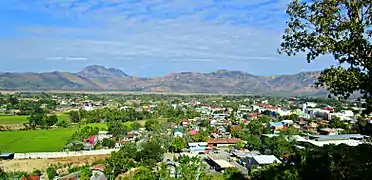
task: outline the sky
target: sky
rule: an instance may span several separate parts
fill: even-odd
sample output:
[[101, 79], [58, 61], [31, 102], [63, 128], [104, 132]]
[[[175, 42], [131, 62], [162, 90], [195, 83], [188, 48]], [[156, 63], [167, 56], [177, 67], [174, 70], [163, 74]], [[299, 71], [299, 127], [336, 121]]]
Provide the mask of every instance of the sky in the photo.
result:
[[268, 75], [289, 74], [304, 71], [320, 70], [332, 64], [332, 59], [325, 57], [308, 64], [304, 56], [289, 57], [277, 54], [287, 18], [285, 11], [290, 0], [0, 0], [0, 72], [37, 72], [60, 71], [76, 72], [89, 65], [100, 65], [111, 68], [118, 68], [130, 75], [147, 77], [160, 76], [170, 73], [179, 72], [211, 72], [219, 69], [238, 70], [257, 75]]

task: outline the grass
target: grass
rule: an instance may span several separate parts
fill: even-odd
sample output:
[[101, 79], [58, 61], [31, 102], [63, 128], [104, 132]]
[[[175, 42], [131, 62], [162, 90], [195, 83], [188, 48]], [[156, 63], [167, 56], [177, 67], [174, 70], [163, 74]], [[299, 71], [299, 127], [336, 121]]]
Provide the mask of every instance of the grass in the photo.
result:
[[[27, 118], [30, 116], [22, 116], [6, 115], [0, 115], [0, 125], [17, 124], [21, 124], [26, 123], [28, 122]], [[58, 117], [59, 120], [69, 120], [69, 115], [65, 114], [59, 114]]]
[[78, 128], [64, 128], [62, 129], [36, 130], [24, 131], [8, 131], [0, 132], [0, 151], [7, 152], [47, 152], [60, 151], [63, 147], [68, 139]]
[[[20, 131], [22, 130], [14, 131], [6, 131], [0, 132], [0, 152], [15, 152], [19, 153], [32, 152], [54, 152], [59, 151], [63, 148], [65, 144], [72, 134], [78, 130], [78, 127], [71, 128], [65, 128], [42, 130], [38, 130]], [[83, 127], [87, 126], [91, 126], [96, 127], [103, 129], [107, 129], [106, 123], [94, 123], [88, 124], [83, 126]], [[140, 120], [136, 121], [143, 126], [147, 120]], [[126, 122], [125, 125], [129, 125], [133, 122]], [[164, 121], [167, 119], [157, 119], [160, 121]], [[63, 114], [60, 118], [66, 118]]]
[[[0, 132], [0, 152], [15, 152], [19, 153], [30, 152], [55, 152], [59, 151], [63, 148], [67, 141], [72, 135], [75, 132], [80, 128], [76, 127], [72, 127], [70, 128], [47, 129], [43, 130], [31, 130], [25, 131], [26, 130], [11, 131], [4, 131]], [[89, 124], [84, 126], [90, 126], [97, 127], [105, 129], [107, 124], [96, 124]]]

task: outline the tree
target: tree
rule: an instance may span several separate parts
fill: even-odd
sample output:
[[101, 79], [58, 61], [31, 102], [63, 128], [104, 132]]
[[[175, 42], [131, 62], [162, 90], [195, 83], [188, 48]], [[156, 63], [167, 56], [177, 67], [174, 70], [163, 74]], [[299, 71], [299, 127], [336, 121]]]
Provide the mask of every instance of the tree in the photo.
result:
[[194, 157], [184, 156], [185, 155], [181, 156], [179, 161], [180, 163], [180, 167], [179, 165], [178, 170], [181, 174], [183, 180], [193, 180], [201, 178], [205, 175], [205, 166], [202, 162], [202, 160], [198, 157]]
[[90, 180], [90, 178], [92, 175], [92, 171], [89, 169], [91, 168], [85, 167], [81, 169], [81, 175], [80, 180]]
[[177, 137], [175, 138], [174, 138], [170, 146], [170, 151], [173, 152], [179, 152], [183, 149], [187, 147], [187, 145], [185, 139], [181, 137]]
[[133, 177], [133, 179], [138, 180], [152, 180], [156, 179], [154, 174], [149, 168], [141, 166], [142, 167], [138, 167], [135, 171]]
[[48, 179], [53, 179], [56, 175], [57, 177], [57, 173], [55, 168], [51, 166], [52, 167], [48, 167], [46, 170], [46, 174], [47, 172]]
[[112, 139], [105, 138], [101, 141], [103, 142], [101, 143], [103, 147], [114, 148], [116, 143], [116, 141]]
[[145, 122], [145, 126], [146, 130], [150, 131], [154, 131], [159, 129], [160, 128], [160, 124], [158, 120], [149, 120]]
[[270, 179], [285, 180], [289, 179], [296, 180], [302, 179], [302, 180], [325, 179], [349, 180], [370, 179], [372, 178], [372, 173], [370, 170], [372, 167], [371, 160], [372, 162], [372, 156], [371, 154], [372, 146], [368, 144], [364, 144], [354, 147], [343, 144], [341, 145], [326, 145], [321, 148], [316, 148], [304, 150], [299, 150], [289, 157], [288, 161], [284, 162], [281, 164], [275, 164], [264, 168], [255, 173], [255, 175], [252, 174], [252, 179]]
[[46, 117], [45, 121], [46, 125], [51, 126], [55, 125], [58, 121], [58, 119], [56, 115], [54, 114], [52, 115], [50, 115]]
[[110, 156], [105, 161], [105, 173], [106, 175], [115, 177], [121, 173], [124, 173], [131, 169], [131, 168], [136, 167], [136, 163], [134, 159], [136, 158], [137, 153], [137, 146], [133, 143], [125, 143], [120, 149], [120, 150], [116, 152], [112, 152]]
[[224, 179], [227, 180], [242, 180], [246, 179], [243, 174], [238, 170], [240, 169], [234, 168], [228, 168], [224, 170], [223, 175]]
[[127, 128], [122, 122], [118, 121], [110, 121], [107, 126], [108, 126], [108, 133], [112, 134], [115, 137], [122, 138], [126, 135], [127, 131]]
[[283, 132], [284, 135], [298, 135], [299, 133], [299, 132], [295, 127], [291, 126], [287, 127]]
[[134, 130], [140, 130], [138, 129], [142, 126], [137, 122], [132, 122], [131, 124], [131, 128]]
[[371, 39], [372, 35], [371, 26], [372, 11], [371, 1], [367, 0], [313, 0], [312, 2], [306, 1], [292, 0], [288, 7], [287, 12], [289, 18], [279, 53], [285, 53], [290, 56], [302, 52], [306, 53], [307, 59], [309, 63], [323, 55], [330, 54], [337, 61], [338, 65], [329, 67], [322, 71], [316, 84], [319, 87], [326, 87], [331, 94], [347, 99], [352, 94], [356, 92], [360, 92], [362, 98], [366, 99], [367, 108], [365, 113], [372, 113], [372, 72], [372, 48]]
[[204, 131], [199, 131], [198, 134], [197, 134], [193, 136], [192, 137], [192, 141], [195, 142], [204, 142], [208, 140], [209, 136], [208, 132]]
[[67, 127], [68, 125], [67, 121], [65, 120], [61, 120], [57, 122], [56, 126], [61, 127]]
[[241, 141], [240, 141], [236, 143], [236, 147], [239, 149], [241, 149], [245, 146], [245, 142]]
[[81, 120], [81, 116], [79, 110], [77, 111], [71, 111], [69, 112], [69, 116], [70, 120], [74, 123], [79, 123]]
[[269, 115], [262, 115], [257, 118], [258, 121], [262, 123], [266, 123], [270, 122], [271, 118], [269, 117], [272, 113], [273, 112], [269, 111]]
[[208, 124], [211, 123], [207, 120], [203, 119], [200, 123], [199, 125], [202, 127], [206, 127], [210, 125]]
[[292, 144], [283, 137], [285, 136], [279, 136], [277, 137], [273, 137], [271, 138], [267, 137], [264, 139], [261, 149], [262, 147], [262, 152], [266, 152], [268, 154], [272, 154], [279, 158], [283, 156], [284, 154], [291, 153], [292, 149]]
[[235, 137], [240, 137], [242, 134], [242, 127], [239, 125], [230, 125], [229, 128], [229, 130], [232, 136]]
[[257, 150], [260, 148], [261, 148], [261, 140], [259, 136], [250, 134], [247, 132], [241, 137], [242, 139], [242, 140], [246, 141], [248, 147], [250, 147], [250, 149]]
[[155, 166], [157, 162], [159, 162], [163, 159], [163, 155], [164, 151], [161, 146], [155, 143], [151, 142], [147, 142], [142, 144], [140, 149], [136, 154], [135, 160], [138, 162], [140, 162], [143, 166], [150, 167], [152, 167], [151, 168]]

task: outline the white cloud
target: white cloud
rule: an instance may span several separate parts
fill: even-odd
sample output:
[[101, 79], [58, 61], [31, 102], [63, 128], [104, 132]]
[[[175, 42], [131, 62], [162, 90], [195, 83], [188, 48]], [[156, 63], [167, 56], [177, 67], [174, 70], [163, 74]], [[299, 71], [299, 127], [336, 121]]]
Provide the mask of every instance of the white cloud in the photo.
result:
[[[285, 7], [289, 0], [277, 0], [270, 3], [266, 0], [232, 0], [221, 3], [214, 3], [210, 0], [138, 0], [134, 1], [116, 0], [86, 0], [82, 1], [74, 0], [61, 1], [57, 0], [47, 0], [34, 2], [18, 0], [14, 0], [13, 5], [0, 5], [0, 8], [15, 9], [24, 11], [39, 12], [52, 16], [61, 21], [52, 24], [42, 23], [35, 23], [16, 28], [16, 30], [23, 34], [23, 38], [8, 38], [0, 40], [0, 59], [40, 59], [66, 61], [92, 61], [96, 62], [115, 61], [127, 62], [135, 64], [139, 61], [156, 62], [167, 62], [194, 63], [190, 66], [197, 66], [201, 64], [218, 64], [231, 63], [242, 69], [241, 64], [251, 64], [262, 65], [263, 60], [268, 64], [275, 62], [280, 63], [285, 61], [284, 57], [276, 54], [284, 22], [283, 18]], [[15, 56], [18, 52], [22, 53]]]
[[45, 59], [50, 60], [61, 61], [59, 60], [66, 61], [85, 61], [89, 59], [85, 57], [64, 57], [56, 56], [54, 57], [48, 57]]

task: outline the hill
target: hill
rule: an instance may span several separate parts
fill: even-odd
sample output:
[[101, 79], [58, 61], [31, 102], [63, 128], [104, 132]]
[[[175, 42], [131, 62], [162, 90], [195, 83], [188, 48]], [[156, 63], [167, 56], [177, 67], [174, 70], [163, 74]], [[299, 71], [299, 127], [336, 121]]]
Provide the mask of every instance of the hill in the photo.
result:
[[0, 73], [0, 86], [2, 90], [64, 90], [111, 91], [128, 91], [151, 92], [171, 92], [194, 93], [246, 93], [268, 95], [276, 94], [287, 95], [325, 95], [325, 90], [318, 90], [312, 87], [320, 72], [303, 72], [295, 74], [272, 76], [257, 76], [247, 73], [239, 71], [229, 71], [223, 69], [208, 73], [186, 72], [175, 73], [161, 77], [148, 78], [134, 77], [130, 76], [118, 69], [102, 67], [104, 66], [93, 65], [85, 68], [78, 73], [62, 72], [32, 73]]

